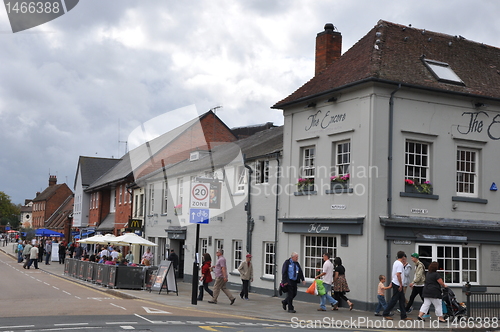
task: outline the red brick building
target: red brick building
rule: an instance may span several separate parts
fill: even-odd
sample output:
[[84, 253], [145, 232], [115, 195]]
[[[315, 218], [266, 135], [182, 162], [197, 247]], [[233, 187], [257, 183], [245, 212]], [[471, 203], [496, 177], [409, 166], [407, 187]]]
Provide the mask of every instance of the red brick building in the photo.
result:
[[68, 198], [73, 196], [73, 192], [71, 190], [65, 183], [61, 184], [57, 184], [57, 177], [54, 175], [49, 175], [49, 186], [41, 193], [37, 193], [37, 196], [33, 199], [32, 222], [33, 228], [45, 228], [45, 223], [51, 216]]

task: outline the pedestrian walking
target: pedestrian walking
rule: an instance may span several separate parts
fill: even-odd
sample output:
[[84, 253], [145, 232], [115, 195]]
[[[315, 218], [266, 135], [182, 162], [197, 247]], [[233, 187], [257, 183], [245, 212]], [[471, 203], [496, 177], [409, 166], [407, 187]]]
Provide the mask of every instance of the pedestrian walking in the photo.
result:
[[22, 241], [18, 241], [17, 249], [18, 257], [18, 263], [22, 263], [23, 261], [23, 257], [24, 245], [23, 247]]
[[65, 263], [66, 251], [66, 247], [63, 242], [59, 246], [58, 252], [59, 258], [59, 264], [63, 264]]
[[429, 311], [431, 303], [434, 307], [436, 316], [441, 323], [448, 322], [443, 318], [442, 301], [442, 294], [441, 287], [446, 288], [447, 286], [443, 281], [440, 274], [436, 272], [438, 271], [439, 266], [438, 262], [431, 262], [428, 268], [428, 271], [425, 278], [425, 282], [423, 292], [424, 302], [421, 307], [419, 311], [418, 319], [423, 321], [422, 316]]
[[293, 304], [293, 300], [297, 294], [297, 286], [299, 282], [305, 285], [305, 280], [303, 272], [298, 260], [299, 254], [293, 251], [289, 259], [285, 260], [282, 266], [282, 283], [287, 289], [287, 295], [286, 299], [282, 301], [282, 306], [284, 310], [288, 310], [289, 313], [295, 313], [296, 311]]
[[322, 272], [314, 278], [317, 279], [322, 278], [324, 289], [325, 287], [325, 294], [320, 296], [320, 307], [317, 311], [326, 311], [326, 303], [327, 299], [332, 306], [333, 311], [339, 302], [331, 296], [332, 287], [332, 283], [334, 278], [334, 268], [333, 264], [330, 259], [330, 253], [323, 253], [323, 260], [324, 260]]
[[[354, 305], [351, 301], [347, 298], [346, 293], [351, 291], [350, 290], [345, 274], [346, 270], [342, 263], [342, 259], [339, 257], [335, 257], [334, 262], [334, 281], [333, 279], [334, 285], [334, 297], [339, 303], [341, 299], [346, 301], [349, 306], [349, 309], [352, 310]], [[334, 306], [333, 310], [338, 310], [338, 306]]]
[[246, 256], [246, 260], [242, 262], [241, 263], [238, 268], [242, 282], [242, 289], [240, 293], [240, 298], [243, 299], [248, 300], [248, 295], [250, 282], [253, 282], [253, 265], [251, 261], [252, 256], [251, 254], [247, 254]]
[[379, 283], [377, 289], [377, 296], [378, 302], [377, 306], [375, 310], [375, 316], [381, 316], [380, 312], [382, 309], [382, 311], [386, 309], [387, 305], [387, 303], [385, 299], [385, 290], [392, 288], [391, 286], [385, 286], [386, 278], [384, 275], [380, 275], [379, 278]]
[[412, 260], [415, 266], [415, 271], [413, 281], [409, 285], [412, 290], [410, 297], [406, 305], [405, 309], [409, 314], [412, 310], [412, 306], [415, 298], [418, 294], [422, 300], [424, 300], [423, 295], [423, 291], [425, 280], [425, 267], [423, 263], [419, 259], [419, 254], [414, 252], [411, 256], [411, 260]]
[[391, 277], [392, 276], [391, 282], [393, 293], [392, 297], [383, 313], [384, 318], [388, 320], [392, 320], [390, 312], [399, 301], [400, 316], [402, 320], [411, 320], [411, 318], [407, 317], [405, 306], [405, 297], [403, 291], [403, 279], [404, 269], [403, 260], [405, 255], [404, 251], [398, 251], [397, 258], [393, 264]]
[[212, 261], [211, 257], [209, 253], [205, 253], [203, 256], [203, 260], [201, 269], [201, 273], [200, 282], [202, 283], [199, 287], [199, 294], [197, 300], [199, 301], [203, 301], [203, 296], [205, 290], [212, 298], [213, 296], [213, 291], [208, 288], [208, 285], [213, 279], [211, 275], [211, 261]]
[[47, 240], [45, 246], [46, 259], [45, 262], [46, 265], [50, 265], [51, 256], [52, 252], [52, 242], [51, 240]]
[[29, 241], [26, 241], [23, 251], [23, 256], [25, 261], [23, 265], [23, 268], [26, 268], [30, 262], [30, 251], [33, 246], [31, 245]]
[[32, 264], [34, 265], [35, 269], [39, 269], [38, 266], [38, 251], [39, 251], [38, 247], [35, 243], [30, 250], [30, 258], [28, 266], [25, 268], [29, 269]]
[[223, 255], [223, 249], [218, 249], [216, 253], [217, 257], [217, 263], [213, 268], [215, 275], [215, 284], [214, 284], [212, 300], [207, 302], [213, 304], [217, 304], [217, 301], [220, 291], [223, 291], [225, 295], [229, 298], [231, 306], [235, 301], [234, 297], [231, 293], [226, 287], [226, 284], [228, 280], [228, 273], [226, 265], [226, 260]]

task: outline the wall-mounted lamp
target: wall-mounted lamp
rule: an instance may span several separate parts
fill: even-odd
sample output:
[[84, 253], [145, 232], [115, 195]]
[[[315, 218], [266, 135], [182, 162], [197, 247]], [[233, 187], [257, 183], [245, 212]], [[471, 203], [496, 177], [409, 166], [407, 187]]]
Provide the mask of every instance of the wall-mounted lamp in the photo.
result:
[[259, 216], [259, 220], [265, 221], [265, 216]]
[[314, 102], [312, 102], [308, 104], [307, 107], [307, 108], [311, 108], [316, 106], [316, 103]]
[[481, 102], [477, 102], [473, 105], [477, 108], [480, 108], [485, 106], [485, 104]]
[[336, 102], [337, 101], [337, 97], [332, 97], [328, 99], [327, 102]]
[[222, 221], [223, 219], [223, 217], [218, 216], [217, 219], [218, 221]]

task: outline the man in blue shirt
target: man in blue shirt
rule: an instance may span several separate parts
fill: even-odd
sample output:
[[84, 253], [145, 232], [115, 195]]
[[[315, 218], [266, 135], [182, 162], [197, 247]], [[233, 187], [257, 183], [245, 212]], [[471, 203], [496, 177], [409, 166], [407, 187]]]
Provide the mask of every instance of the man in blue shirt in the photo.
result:
[[298, 253], [294, 252], [290, 255], [292, 256], [284, 262], [282, 268], [282, 284], [287, 287], [287, 295], [286, 299], [282, 301], [283, 310], [287, 310], [288, 305], [288, 313], [295, 313], [293, 302], [294, 297], [297, 295], [297, 286], [301, 281], [305, 286], [305, 279], [300, 265], [298, 261]]

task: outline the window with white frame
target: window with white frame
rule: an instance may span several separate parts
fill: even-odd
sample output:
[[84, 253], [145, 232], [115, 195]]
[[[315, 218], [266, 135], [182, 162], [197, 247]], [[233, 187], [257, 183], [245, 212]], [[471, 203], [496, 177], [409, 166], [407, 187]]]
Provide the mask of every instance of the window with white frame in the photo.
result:
[[140, 194], [140, 198], [139, 211], [139, 217], [145, 216], [144, 215], [144, 207], [145, 209], [144, 202], [144, 194]]
[[444, 283], [453, 286], [460, 286], [467, 282], [473, 284], [477, 284], [479, 281], [478, 269], [479, 265], [479, 248], [474, 246], [439, 244], [419, 244], [417, 247], [417, 251], [420, 255], [420, 259], [426, 267], [433, 261], [438, 262], [439, 266], [438, 272], [442, 275]]
[[266, 183], [270, 182], [269, 181], [269, 160], [259, 160], [255, 162], [255, 180], [257, 184]]
[[116, 198], [117, 200], [116, 193], [116, 188], [112, 190], [111, 195], [110, 208], [110, 212], [113, 213], [116, 211]]
[[154, 194], [154, 184], [150, 184], [149, 187], [149, 214], [153, 214], [154, 210], [155, 199]]
[[306, 278], [314, 278], [323, 267], [323, 254], [327, 252], [330, 253], [331, 257], [336, 257], [337, 251], [337, 238], [334, 236], [304, 236], [304, 267], [303, 271]]
[[314, 179], [315, 175], [315, 148], [316, 147], [312, 146], [310, 147], [306, 147], [302, 148], [301, 175], [302, 178], [310, 179]]
[[457, 195], [464, 196], [470, 196], [477, 197], [478, 195], [477, 184], [478, 186], [478, 162], [477, 158], [478, 154], [476, 150], [461, 148], [457, 148], [456, 175], [456, 189]]
[[236, 166], [236, 170], [235, 168], [236, 174], [236, 192], [244, 192], [246, 187], [247, 181], [246, 172], [246, 168], [242, 165], [240, 166]]
[[429, 144], [425, 143], [410, 141], [406, 141], [405, 148], [405, 179], [410, 179], [419, 184], [421, 184], [427, 181], [430, 181], [430, 167]]
[[336, 172], [335, 176], [344, 176], [350, 173], [351, 151], [351, 145], [350, 141], [345, 141], [343, 142], [335, 143], [335, 156], [336, 161], [335, 166]]
[[119, 188], [119, 204], [120, 206], [123, 202], [123, 185], [120, 185]]
[[139, 203], [139, 195], [135, 195], [134, 213], [134, 217], [138, 217], [140, 204]]
[[268, 276], [272, 276], [274, 275], [275, 255], [275, 243], [273, 242], [264, 242], [264, 264], [263, 268], [264, 272], [264, 275]]
[[162, 210], [162, 214], [167, 214], [168, 208], [168, 182], [166, 181], [163, 182], [163, 187], [162, 192], [163, 190]]
[[243, 254], [242, 249], [242, 240], [233, 240], [233, 270], [237, 270], [242, 261]]
[[[202, 256], [206, 253], [208, 252], [208, 239], [206, 238], [200, 238], [200, 255]], [[202, 259], [202, 258], [203, 257], [199, 258]]]

